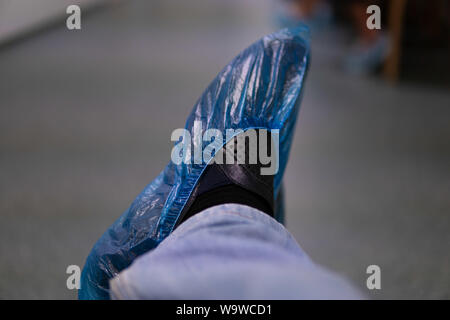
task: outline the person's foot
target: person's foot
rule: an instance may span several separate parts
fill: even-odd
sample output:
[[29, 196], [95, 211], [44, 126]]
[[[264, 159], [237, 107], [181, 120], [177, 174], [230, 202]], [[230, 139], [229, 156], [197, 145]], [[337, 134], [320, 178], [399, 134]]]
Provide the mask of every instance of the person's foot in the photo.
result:
[[[209, 206], [215, 202], [208, 200], [199, 204], [195, 200], [207, 198], [199, 197], [206, 192], [214, 192], [214, 188], [209, 189], [202, 179], [218, 179], [220, 187], [234, 186], [227, 190], [227, 197], [244, 201], [275, 217], [279, 222], [282, 218], [282, 194], [281, 182], [287, 162], [299, 107], [303, 84], [309, 61], [309, 46], [306, 29], [301, 27], [290, 30], [286, 29], [267, 36], [252, 45], [241, 53], [226, 66], [209, 86], [198, 101], [186, 123], [186, 129], [193, 133], [201, 126], [205, 131], [213, 129], [224, 137], [216, 153], [230, 140], [226, 133], [229, 129], [247, 131], [253, 129], [264, 129], [277, 134], [279, 140], [276, 167], [270, 178], [254, 183], [243, 178], [256, 179], [264, 174], [252, 172], [243, 174], [247, 166], [213, 166], [209, 165], [211, 159], [204, 159], [199, 163], [189, 157], [177, 164], [171, 161], [155, 180], [149, 184], [135, 200], [127, 211], [117, 220], [97, 242], [88, 257], [82, 275], [82, 280], [79, 299], [109, 299], [109, 280], [132, 263], [136, 257], [154, 248], [169, 235], [176, 226], [205, 205]], [[251, 200], [241, 200], [248, 197], [236, 197], [236, 186], [243, 188]], [[194, 143], [194, 149], [200, 145], [204, 151], [210, 142], [201, 139]]]
[[367, 75], [374, 72], [384, 63], [388, 56], [390, 51], [390, 43], [388, 35], [380, 31], [373, 40], [369, 42], [358, 41], [350, 48], [350, 52], [346, 57], [344, 61], [344, 68], [349, 74], [360, 75]]
[[[231, 203], [243, 204], [257, 209], [268, 214], [273, 217], [275, 209], [274, 204], [273, 182], [274, 174], [262, 174], [264, 168], [268, 169], [268, 164], [272, 168], [276, 168], [278, 159], [276, 154], [277, 144], [267, 130], [259, 129], [255, 130], [251, 129], [234, 137], [216, 154], [214, 163], [209, 163], [197, 182], [175, 224], [175, 228], [190, 217], [210, 207], [222, 204]], [[232, 163], [227, 163], [226, 159], [232, 159]], [[260, 154], [269, 161], [265, 161], [261, 158]]]
[[306, 25], [314, 35], [314, 33], [323, 31], [330, 27], [333, 23], [333, 9], [327, 1], [317, 0], [310, 0], [308, 1], [288, 1], [279, 5], [279, 10], [275, 11], [275, 20], [277, 24], [282, 27], [295, 27], [299, 25]]

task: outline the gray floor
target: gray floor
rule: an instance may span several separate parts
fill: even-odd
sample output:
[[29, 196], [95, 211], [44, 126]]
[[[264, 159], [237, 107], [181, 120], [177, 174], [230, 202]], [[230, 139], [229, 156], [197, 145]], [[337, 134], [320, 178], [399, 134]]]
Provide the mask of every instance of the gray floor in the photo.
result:
[[[93, 243], [118, 215], [123, 212], [145, 185], [154, 178], [168, 161], [170, 154], [170, 134], [174, 128], [183, 127], [185, 117], [202, 91], [220, 69], [239, 51], [270, 30], [270, 5], [259, 0], [226, 2], [200, 0], [190, 1], [135, 1], [84, 17], [82, 31], [70, 32], [60, 27], [0, 52], [0, 249], [0, 298], [76, 298], [76, 293], [66, 288], [66, 266], [73, 264], [82, 265]], [[305, 250], [317, 261], [346, 276], [373, 298], [450, 298], [450, 212], [449, 139], [450, 91], [429, 86], [401, 84], [393, 88], [380, 80], [350, 77], [339, 71], [338, 62], [345, 51], [340, 33], [330, 32], [313, 38], [313, 58], [285, 182], [287, 189], [287, 226]], [[375, 293], [365, 289], [366, 267], [372, 264], [380, 265], [382, 272], [382, 289]]]

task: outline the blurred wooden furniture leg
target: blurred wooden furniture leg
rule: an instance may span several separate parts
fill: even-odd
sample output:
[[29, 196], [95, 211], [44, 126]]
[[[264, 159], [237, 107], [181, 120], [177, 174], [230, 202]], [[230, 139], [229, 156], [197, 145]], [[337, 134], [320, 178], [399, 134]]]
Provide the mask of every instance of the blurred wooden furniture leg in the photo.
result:
[[401, 47], [403, 28], [403, 23], [406, 7], [407, 0], [390, 0], [389, 3], [389, 11], [388, 24], [391, 48], [389, 55], [385, 63], [383, 72], [386, 79], [394, 84], [398, 80], [400, 71]]

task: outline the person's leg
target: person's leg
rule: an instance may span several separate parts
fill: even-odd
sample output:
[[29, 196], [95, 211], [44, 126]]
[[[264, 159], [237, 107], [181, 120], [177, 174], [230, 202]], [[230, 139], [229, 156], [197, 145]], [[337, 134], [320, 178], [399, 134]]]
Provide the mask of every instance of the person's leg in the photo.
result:
[[285, 227], [267, 214], [248, 206], [237, 204], [225, 204], [209, 208], [195, 215], [184, 222], [156, 248], [140, 257], [128, 268], [123, 271], [111, 281], [111, 297], [115, 299], [329, 299], [359, 299], [364, 297], [343, 279], [312, 262]]
[[369, 16], [367, 13], [367, 8], [372, 4], [381, 6], [384, 2], [380, 0], [365, 1], [354, 0], [350, 1], [349, 10], [349, 16], [352, 22], [356, 37], [353, 45], [345, 61], [345, 67], [348, 72], [356, 74], [368, 74], [377, 70], [385, 61], [390, 51], [389, 37], [384, 27], [382, 30], [374, 29], [369, 29], [367, 26], [367, 20]]

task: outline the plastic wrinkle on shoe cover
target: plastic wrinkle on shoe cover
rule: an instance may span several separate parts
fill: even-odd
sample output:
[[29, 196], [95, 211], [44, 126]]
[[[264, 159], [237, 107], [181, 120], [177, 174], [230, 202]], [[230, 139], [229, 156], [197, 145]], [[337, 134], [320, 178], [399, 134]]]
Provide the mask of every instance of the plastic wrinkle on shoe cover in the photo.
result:
[[[218, 74], [197, 102], [187, 120], [185, 128], [192, 132], [194, 121], [201, 121], [203, 130], [214, 128], [220, 130], [225, 138], [225, 129], [239, 129], [246, 130], [254, 128], [279, 129], [279, 168], [274, 178], [276, 209], [275, 215], [278, 221], [283, 222], [283, 196], [281, 181], [287, 161], [300, 103], [303, 84], [309, 61], [309, 35], [307, 27], [298, 27], [294, 29], [285, 29], [264, 37], [239, 54]], [[79, 294], [79, 299], [109, 299], [109, 280], [126, 268], [139, 256], [153, 249], [170, 234], [177, 219], [207, 164], [182, 164], [176, 165], [171, 160], [164, 170], [142, 192], [96, 243], [89, 255], [83, 269]]]

